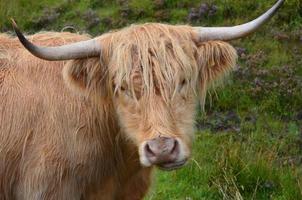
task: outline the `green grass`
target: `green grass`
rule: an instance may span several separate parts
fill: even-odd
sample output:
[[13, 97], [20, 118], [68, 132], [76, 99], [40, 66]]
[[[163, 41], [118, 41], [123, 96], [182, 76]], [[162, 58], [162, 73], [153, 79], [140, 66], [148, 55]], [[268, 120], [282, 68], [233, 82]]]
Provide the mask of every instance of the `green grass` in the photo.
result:
[[[187, 166], [179, 170], [171, 172], [156, 171], [154, 185], [146, 200], [171, 200], [198, 199], [213, 200], [217, 199], [292, 200], [302, 199], [302, 121], [297, 119], [296, 115], [302, 111], [302, 52], [301, 41], [298, 40], [301, 35], [302, 19], [302, 4], [300, 0], [287, 0], [285, 4], [273, 19], [256, 33], [244, 39], [232, 42], [235, 47], [244, 47], [247, 51], [246, 56], [239, 59], [240, 68], [229, 77], [224, 85], [211, 92], [206, 105], [206, 114], [196, 116], [200, 120], [204, 120], [214, 125], [220, 121], [207, 116], [215, 113], [235, 112], [240, 118], [239, 131], [215, 131], [211, 129], [197, 132], [193, 152], [193, 157]], [[155, 0], [130, 0], [124, 5], [123, 1], [99, 0], [0, 0], [0, 29], [5, 31], [12, 30], [8, 18], [13, 17], [21, 28], [27, 32], [31, 33], [43, 30], [53, 30], [60, 31], [65, 27], [70, 25], [80, 32], [87, 32], [93, 35], [99, 35], [107, 31], [136, 23], [162, 21], [166, 23], [214, 26], [239, 24], [250, 20], [260, 15], [273, 4], [275, 0], [264, 1], [260, 0], [249, 1], [243, 0], [165, 0], [163, 5], [158, 7]], [[202, 3], [217, 4], [218, 10], [214, 16], [191, 22], [187, 21], [190, 8], [198, 6]], [[95, 26], [88, 28], [84, 16], [88, 9], [92, 9], [100, 19], [100, 23]], [[55, 12], [59, 14], [55, 20], [49, 23], [41, 23], [48, 14], [44, 12]], [[278, 40], [274, 39], [278, 33], [287, 35], [288, 39]], [[255, 118], [255, 120], [246, 120], [250, 118]], [[122, 16], [126, 9], [127, 14]]]
[[57, 0], [50, 0], [32, 1], [30, 2], [26, 0], [0, 0], [0, 28], [3, 26], [10, 27], [10, 23], [9, 18], [13, 18], [18, 21], [20, 27], [27, 29], [31, 29], [30, 28], [31, 25], [27, 22], [30, 22], [41, 15], [44, 9], [58, 4], [61, 1]]

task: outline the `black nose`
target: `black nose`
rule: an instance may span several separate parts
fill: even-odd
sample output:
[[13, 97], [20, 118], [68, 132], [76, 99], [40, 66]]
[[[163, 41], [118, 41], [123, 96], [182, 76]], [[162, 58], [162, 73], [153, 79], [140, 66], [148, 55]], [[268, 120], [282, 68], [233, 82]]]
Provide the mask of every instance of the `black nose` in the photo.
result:
[[147, 142], [144, 148], [145, 154], [148, 160], [153, 164], [161, 164], [174, 162], [177, 160], [179, 153], [179, 144], [177, 140], [173, 138], [163, 137], [159, 137], [148, 141]]

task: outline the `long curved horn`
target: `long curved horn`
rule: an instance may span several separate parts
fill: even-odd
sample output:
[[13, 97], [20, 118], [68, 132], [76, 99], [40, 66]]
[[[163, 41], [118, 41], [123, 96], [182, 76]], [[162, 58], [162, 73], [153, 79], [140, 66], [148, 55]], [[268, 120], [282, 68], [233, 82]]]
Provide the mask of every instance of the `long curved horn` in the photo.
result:
[[252, 21], [245, 24], [240, 25], [231, 27], [195, 27], [196, 31], [198, 32], [199, 40], [199, 41], [220, 40], [224, 41], [228, 41], [244, 37], [256, 31], [257, 29], [271, 18], [281, 6], [284, 2], [284, 0], [278, 0], [278, 2], [270, 9], [265, 13], [256, 19]]
[[55, 47], [49, 47], [37, 46], [27, 40], [19, 29], [17, 25], [13, 19], [12, 20], [12, 24], [15, 31], [20, 41], [26, 49], [34, 55], [42, 59], [53, 61], [60, 60], [81, 59], [81, 58], [96, 57], [100, 55], [101, 51], [101, 45], [97, 40], [93, 39], [74, 43]]

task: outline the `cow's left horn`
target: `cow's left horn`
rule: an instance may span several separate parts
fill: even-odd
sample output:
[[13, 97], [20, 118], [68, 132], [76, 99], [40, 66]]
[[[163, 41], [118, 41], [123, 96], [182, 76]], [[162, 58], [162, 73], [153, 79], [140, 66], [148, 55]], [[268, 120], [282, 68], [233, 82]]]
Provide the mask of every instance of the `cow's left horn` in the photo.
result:
[[278, 2], [270, 9], [265, 13], [256, 19], [252, 21], [245, 24], [240, 25], [231, 27], [195, 27], [198, 33], [199, 39], [199, 41], [220, 40], [224, 41], [228, 41], [244, 37], [256, 31], [257, 29], [271, 18], [281, 6], [284, 2], [284, 0], [278, 0]]
[[74, 43], [55, 47], [46, 47], [34, 45], [34, 44], [27, 40], [19, 29], [17, 25], [13, 19], [12, 21], [13, 27], [20, 41], [26, 49], [34, 55], [42, 59], [53, 61], [58, 60], [64, 60], [77, 59], [100, 56], [101, 50], [101, 45], [97, 40], [93, 39]]

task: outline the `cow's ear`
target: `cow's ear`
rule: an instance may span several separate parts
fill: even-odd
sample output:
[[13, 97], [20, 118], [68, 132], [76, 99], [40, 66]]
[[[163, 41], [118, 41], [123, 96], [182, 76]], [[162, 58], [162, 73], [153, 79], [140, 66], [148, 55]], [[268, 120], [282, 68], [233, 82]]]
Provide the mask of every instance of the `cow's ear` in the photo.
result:
[[63, 72], [63, 77], [65, 82], [69, 88], [78, 93], [85, 95], [89, 95], [93, 94], [100, 95], [107, 94], [108, 82], [105, 67], [100, 63], [100, 58], [91, 58], [75, 60], [68, 61], [64, 67]]
[[237, 54], [235, 49], [229, 44], [225, 42], [219, 41], [210, 41], [208, 42], [204, 42], [198, 45], [197, 56], [197, 62], [199, 66], [200, 70], [200, 87], [199, 85], [200, 91], [202, 104], [204, 104], [206, 93], [208, 88], [215, 86], [215, 84], [224, 78], [235, 66], [237, 58]]

